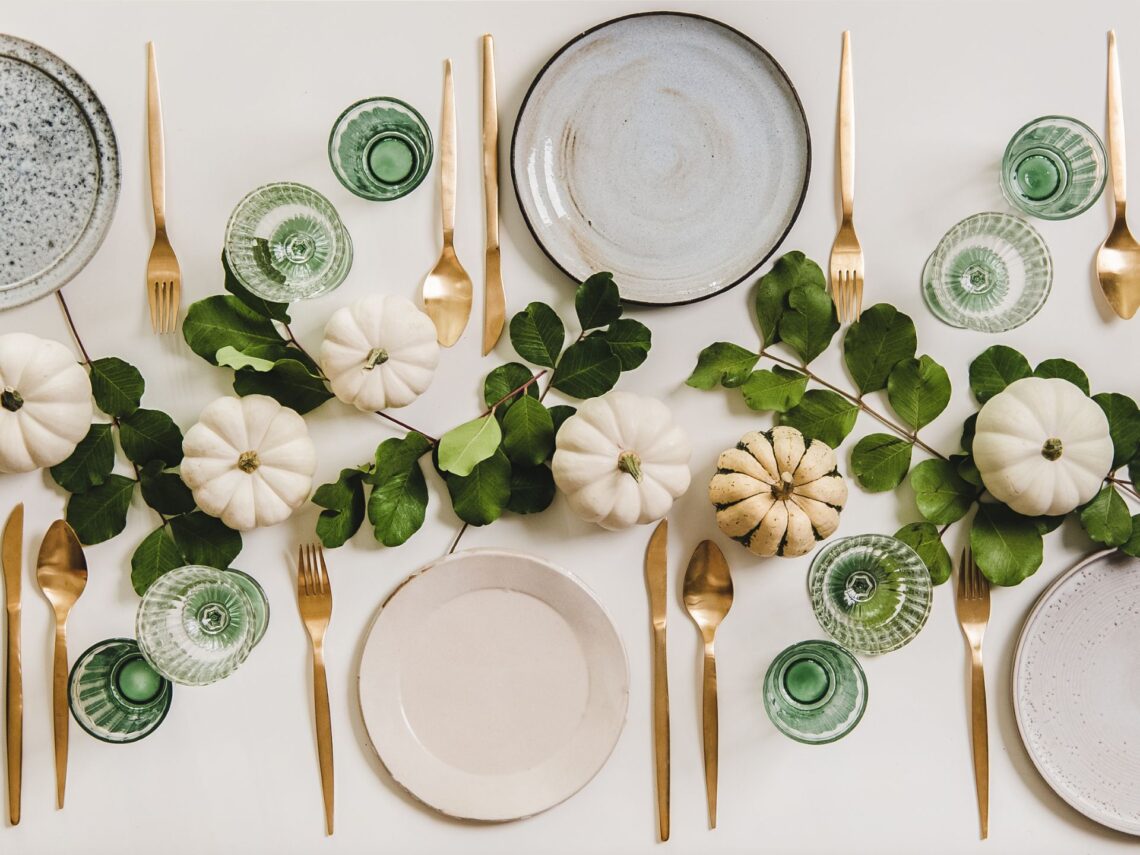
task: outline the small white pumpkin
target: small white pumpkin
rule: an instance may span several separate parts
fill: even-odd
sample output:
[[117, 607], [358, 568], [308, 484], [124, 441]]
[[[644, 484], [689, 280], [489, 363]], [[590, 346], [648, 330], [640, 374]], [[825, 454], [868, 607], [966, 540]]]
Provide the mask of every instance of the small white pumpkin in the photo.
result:
[[584, 401], [559, 429], [551, 466], [556, 485], [567, 497], [569, 506], [579, 517], [613, 531], [658, 520], [667, 514], [675, 499], [684, 493], [690, 484], [690, 442], [684, 431], [674, 423], [670, 410], [660, 401], [621, 391], [615, 391]]
[[205, 512], [222, 520], [228, 527], [243, 531], [284, 521], [309, 498], [316, 464], [315, 448], [303, 418], [296, 412], [264, 394], [243, 397], [222, 397], [209, 404], [200, 414], [199, 421], [186, 432], [183, 443], [184, 458], [180, 468], [182, 479], [191, 490], [196, 503]]
[[366, 412], [406, 406], [428, 388], [440, 357], [440, 350], [434, 325], [429, 317], [409, 300], [400, 296], [382, 295], [368, 297], [336, 311], [327, 322], [319, 354], [319, 362], [337, 398]]
[[18, 332], [0, 335], [0, 473], [18, 473], [55, 465], [69, 457], [90, 428], [93, 414], [90, 377], [69, 349], [60, 343], [25, 333]]
[[983, 483], [992, 496], [1017, 512], [1028, 516], [1065, 514], [1092, 499], [1100, 489], [1112, 463], [1113, 447], [1107, 419], [1100, 407], [1079, 388], [1065, 379], [1028, 377], [1016, 381], [984, 403], [978, 415], [972, 453]]
[[722, 452], [717, 463], [717, 472], [709, 484], [709, 498], [716, 508], [717, 523], [722, 532], [742, 543], [758, 556], [796, 557], [809, 553], [817, 542], [833, 534], [839, 525], [839, 515], [849, 495], [844, 479], [837, 470], [836, 456], [832, 448], [818, 440], [807, 440], [800, 431], [788, 426], [779, 426], [765, 432], [748, 432], [735, 447]]

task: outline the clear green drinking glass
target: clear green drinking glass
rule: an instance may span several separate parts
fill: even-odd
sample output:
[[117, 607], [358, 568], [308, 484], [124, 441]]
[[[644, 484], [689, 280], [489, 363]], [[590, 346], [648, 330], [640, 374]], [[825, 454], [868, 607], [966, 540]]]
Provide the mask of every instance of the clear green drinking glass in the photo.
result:
[[136, 616], [136, 633], [142, 653], [155, 670], [174, 683], [197, 686], [210, 684], [229, 675], [243, 663], [252, 649], [258, 628], [258, 612], [243, 586], [232, 573], [198, 565], [191, 565], [165, 573], [148, 588], [141, 601]]
[[251, 575], [239, 570], [231, 568], [227, 570], [234, 580], [243, 590], [249, 598], [254, 610], [254, 634], [252, 644], [255, 648], [263, 638], [268, 626], [270, 614], [268, 600], [263, 588]]
[[987, 212], [976, 214], [959, 222], [946, 233], [927, 261], [922, 274], [922, 292], [929, 308], [941, 320], [953, 326], [987, 332], [1002, 332], [1021, 326], [1034, 316], [1043, 305], [1051, 289], [1053, 269], [1051, 255], [1042, 237], [1029, 223], [1018, 217], [1002, 213]]
[[341, 113], [330, 134], [328, 152], [333, 171], [344, 186], [356, 195], [372, 200], [387, 201], [403, 197], [419, 186], [429, 171], [433, 155], [433, 147], [431, 133], [421, 114], [405, 102], [389, 97], [375, 97], [355, 102]]
[[1003, 192], [1009, 202], [1026, 213], [1046, 220], [1059, 220], [1071, 218], [1087, 210], [1100, 197], [1106, 182], [1107, 172], [1105, 148], [1097, 134], [1083, 122], [1063, 116], [1045, 116], [1029, 122], [1016, 132], [1005, 149], [1001, 169], [1001, 184]]
[[269, 301], [286, 303], [315, 297], [330, 291], [342, 283], [350, 270], [353, 254], [351, 238], [333, 206], [323, 195], [305, 185], [280, 181], [257, 188], [240, 201], [228, 221], [225, 233], [225, 254], [231, 270], [246, 289]]
[[788, 647], [774, 659], [767, 672], [764, 682], [764, 701], [766, 712], [775, 726], [788, 737], [806, 744], [824, 744], [838, 740], [850, 732], [862, 718], [867, 702], [867, 687], [864, 672], [854, 656], [844, 648], [830, 641], [808, 640]]
[[144, 658], [136, 641], [123, 637], [98, 642], [81, 655], [71, 670], [68, 687], [69, 704], [73, 717], [83, 730], [102, 741], [120, 744], [138, 741], [153, 732], [164, 720], [170, 708], [172, 697], [172, 684], [155, 671]]
[[868, 534], [834, 540], [817, 553], [809, 570], [807, 584], [814, 613], [822, 628], [839, 643], [857, 653], [875, 655], [893, 651], [909, 643], [925, 625], [931, 609], [933, 588], [929, 572], [921, 558], [911, 547], [896, 538], [878, 534]]

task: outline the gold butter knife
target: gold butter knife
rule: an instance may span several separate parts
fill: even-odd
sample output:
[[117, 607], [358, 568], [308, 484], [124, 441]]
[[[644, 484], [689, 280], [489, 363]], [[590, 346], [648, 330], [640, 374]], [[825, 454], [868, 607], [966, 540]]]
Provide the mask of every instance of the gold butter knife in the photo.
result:
[[501, 334], [505, 321], [505, 294], [502, 280], [498, 225], [499, 215], [498, 192], [498, 123], [492, 35], [486, 33], [483, 37], [483, 167], [485, 198], [486, 236], [484, 303], [484, 322], [482, 352], [485, 356], [493, 349]]
[[662, 519], [652, 535], [647, 548], [645, 563], [646, 583], [649, 597], [653, 642], [653, 669], [654, 679], [653, 704], [656, 782], [660, 841], [669, 840], [670, 779], [670, 730], [666, 644], [667, 588], [667, 557], [668, 521]]
[[0, 561], [3, 571], [7, 620], [6, 668], [6, 690], [5, 694], [6, 724], [7, 776], [10, 823], [14, 826], [20, 822], [22, 765], [22, 732], [23, 716], [22, 673], [20, 656], [21, 608], [20, 589], [22, 566], [22, 551], [24, 508], [21, 502], [12, 511], [5, 526], [0, 547]]

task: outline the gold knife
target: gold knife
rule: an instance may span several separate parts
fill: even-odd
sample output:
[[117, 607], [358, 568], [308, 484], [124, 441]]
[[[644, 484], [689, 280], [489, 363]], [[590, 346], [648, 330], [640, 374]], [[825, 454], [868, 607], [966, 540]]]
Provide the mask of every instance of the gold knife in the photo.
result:
[[483, 37], [483, 168], [485, 197], [486, 237], [484, 304], [484, 322], [482, 352], [485, 356], [493, 349], [501, 334], [505, 321], [505, 296], [501, 273], [501, 262], [498, 226], [499, 214], [498, 191], [498, 123], [492, 35], [486, 33]]
[[654, 685], [653, 703], [656, 782], [660, 841], [669, 840], [670, 771], [670, 730], [666, 646], [668, 521], [661, 520], [651, 537], [645, 557], [645, 574], [649, 599], [654, 647], [653, 660]]
[[23, 715], [22, 674], [20, 656], [20, 594], [24, 508], [21, 502], [12, 511], [5, 526], [0, 547], [0, 560], [3, 570], [7, 619], [6, 672], [6, 735], [8, 795], [10, 823], [15, 827], [20, 820], [22, 765], [22, 731]]

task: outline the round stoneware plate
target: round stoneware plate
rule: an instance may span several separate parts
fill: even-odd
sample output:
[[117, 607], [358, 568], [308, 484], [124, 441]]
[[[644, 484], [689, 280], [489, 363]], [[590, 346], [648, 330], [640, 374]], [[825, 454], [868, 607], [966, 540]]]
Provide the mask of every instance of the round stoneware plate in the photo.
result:
[[364, 645], [359, 674], [359, 700], [369, 739], [394, 780], [427, 805], [453, 817], [484, 821], [505, 821], [527, 817], [558, 804], [580, 790], [606, 762], [624, 725], [628, 699], [628, 668], [625, 650], [609, 617], [590, 592], [572, 576], [535, 556], [496, 550], [470, 550], [451, 555], [413, 575], [392, 594], [378, 612]]
[[521, 108], [514, 131], [511, 158], [512, 177], [523, 215], [537, 242], [553, 262], [577, 282], [600, 270], [612, 272], [625, 301], [650, 304], [678, 304], [709, 297], [746, 279], [776, 250], [796, 219], [806, 191], [810, 166], [810, 139], [804, 111], [789, 78], [770, 54], [744, 34], [716, 21], [689, 13], [654, 12], [611, 20], [576, 37], [555, 54], [534, 80]]
[[1074, 808], [1100, 824], [1140, 836], [1140, 560], [1110, 550], [1087, 559], [1057, 580], [1040, 598], [1025, 622], [1015, 656], [1013, 686], [1016, 719], [1029, 755], [1048, 784]]
[[105, 237], [113, 216], [120, 187], [119, 157], [112, 125], [98, 97], [76, 71], [54, 54], [22, 39], [0, 34], [0, 182], [0, 310], [23, 304], [58, 290], [90, 261]]

